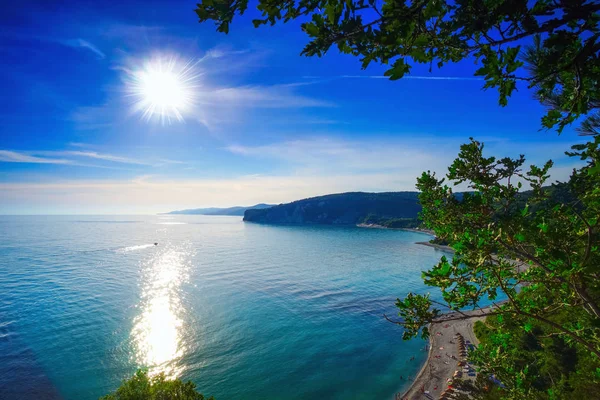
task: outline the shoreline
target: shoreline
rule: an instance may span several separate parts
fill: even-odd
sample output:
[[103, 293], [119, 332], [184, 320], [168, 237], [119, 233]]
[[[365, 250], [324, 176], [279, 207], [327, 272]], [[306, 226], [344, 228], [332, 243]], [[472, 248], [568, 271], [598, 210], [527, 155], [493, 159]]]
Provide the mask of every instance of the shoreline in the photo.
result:
[[433, 231], [427, 229], [411, 228], [399, 228], [387, 227], [382, 225], [376, 224], [371, 224], [359, 223], [361, 224], [356, 224], [356, 227], [364, 228], [377, 229], [401, 230], [419, 233], [429, 234], [427, 235], [435, 236], [433, 232]]
[[452, 247], [445, 245], [436, 244], [428, 242], [415, 242], [415, 243], [420, 245], [432, 247], [436, 249], [448, 252], [454, 253], [455, 251]]
[[429, 351], [425, 362], [409, 388], [402, 393], [396, 393], [395, 400], [409, 400], [426, 398], [433, 399], [438, 399], [448, 386], [448, 379], [453, 377], [456, 371], [460, 371], [464, 379], [474, 379], [475, 375], [468, 376], [466, 371], [474, 371], [460, 354], [456, 338], [457, 334], [461, 335], [467, 343], [476, 346], [479, 342], [475, 335], [473, 328], [475, 322], [483, 320], [487, 317], [489, 311], [493, 310], [496, 306], [489, 306], [482, 309], [462, 312], [473, 317], [466, 319], [449, 321], [444, 319], [455, 316], [459, 312], [451, 312], [443, 315], [440, 320], [429, 325], [430, 334], [429, 341]]
[[[420, 400], [424, 397], [431, 400], [440, 398], [449, 385], [450, 381], [457, 373], [464, 379], [475, 379], [476, 375], [475, 370], [461, 353], [458, 344], [459, 335], [469, 345], [477, 346], [479, 342], [473, 330], [475, 322], [484, 320], [488, 314], [496, 306], [490, 306], [477, 310], [466, 311], [462, 313], [471, 316], [471, 318], [447, 321], [459, 312], [450, 312], [441, 316], [439, 320], [429, 325], [430, 335], [428, 345], [428, 354], [421, 368], [408, 388], [402, 392], [395, 393], [394, 400]], [[356, 224], [361, 228], [402, 230], [428, 234], [435, 237], [433, 231], [409, 228], [391, 228], [376, 224]], [[417, 244], [430, 247], [444, 252], [455, 253], [454, 249], [450, 246], [431, 243], [427, 242], [414, 242]]]

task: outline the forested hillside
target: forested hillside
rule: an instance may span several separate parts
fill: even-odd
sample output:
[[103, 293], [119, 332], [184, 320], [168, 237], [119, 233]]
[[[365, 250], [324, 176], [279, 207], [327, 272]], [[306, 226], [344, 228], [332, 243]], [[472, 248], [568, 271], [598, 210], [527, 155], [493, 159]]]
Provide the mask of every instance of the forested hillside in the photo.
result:
[[349, 192], [322, 196], [295, 201], [291, 203], [284, 204], [261, 210], [247, 210], [244, 215], [244, 221], [264, 223], [297, 224], [336, 224], [345, 225], [362, 223], [371, 218], [379, 221], [393, 219], [415, 219], [421, 209], [418, 200], [418, 192], [393, 192], [377, 193]]

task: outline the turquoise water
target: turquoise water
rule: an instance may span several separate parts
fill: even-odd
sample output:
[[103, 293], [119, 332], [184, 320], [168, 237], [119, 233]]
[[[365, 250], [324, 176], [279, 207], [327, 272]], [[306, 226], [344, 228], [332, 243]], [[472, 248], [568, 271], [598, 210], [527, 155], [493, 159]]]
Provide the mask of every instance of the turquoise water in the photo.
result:
[[382, 319], [382, 313], [394, 314], [394, 300], [410, 291], [424, 292], [420, 271], [433, 265], [442, 253], [413, 243], [427, 237], [413, 232], [354, 228], [268, 226], [243, 223], [239, 217], [170, 216], [126, 217], [57, 216], [7, 217], [0, 217], [0, 399], [95, 399], [110, 391], [142, 365], [152, 371], [193, 380], [204, 394], [214, 395], [218, 399], [388, 399], [408, 385], [399, 378], [417, 374], [425, 357], [422, 340], [402, 341], [400, 329]]

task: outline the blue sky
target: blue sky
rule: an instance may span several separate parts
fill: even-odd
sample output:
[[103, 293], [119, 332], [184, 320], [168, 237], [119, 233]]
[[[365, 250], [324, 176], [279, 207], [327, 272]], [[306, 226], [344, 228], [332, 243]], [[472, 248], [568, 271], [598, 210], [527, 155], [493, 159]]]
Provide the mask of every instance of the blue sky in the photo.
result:
[[[333, 192], [414, 190], [415, 178], [425, 169], [443, 172], [470, 136], [485, 142], [490, 154], [515, 156], [523, 152], [531, 162], [540, 163], [551, 157], [556, 163], [552, 178], [565, 180], [574, 162], [562, 154], [570, 144], [583, 141], [569, 128], [561, 135], [539, 130], [543, 110], [524, 87], [512, 97], [508, 107], [499, 108], [495, 90], [482, 91], [483, 82], [472, 77], [475, 66], [470, 61], [431, 72], [417, 65], [408, 79], [393, 82], [381, 78], [384, 68], [374, 65], [363, 71], [354, 57], [341, 55], [333, 48], [323, 59], [298, 56], [307, 39], [296, 23], [256, 29], [251, 25], [252, 11], [234, 22], [229, 35], [218, 34], [212, 24], [197, 24], [194, 1], [86, 2], [20, 2], [4, 6], [0, 36], [0, 82], [3, 94], [0, 99], [0, 214], [152, 213], [192, 207], [248, 205], [260, 202], [277, 203]], [[166, 60], [191, 64], [193, 102], [181, 112], [182, 120], [145, 119], [135, 108], [139, 98], [131, 92], [132, 76], [152, 64]]]

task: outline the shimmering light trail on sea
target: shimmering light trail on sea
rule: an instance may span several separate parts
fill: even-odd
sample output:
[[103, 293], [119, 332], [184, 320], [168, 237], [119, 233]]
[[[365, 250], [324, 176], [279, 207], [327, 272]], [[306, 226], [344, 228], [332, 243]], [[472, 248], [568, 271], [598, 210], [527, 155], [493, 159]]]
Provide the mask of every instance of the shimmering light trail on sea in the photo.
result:
[[406, 378], [417, 373], [426, 355], [422, 340], [403, 342], [399, 328], [384, 320], [382, 314], [395, 315], [394, 300], [410, 291], [425, 292], [432, 289], [423, 286], [420, 272], [436, 264], [442, 252], [415, 243], [429, 238], [421, 233], [348, 227], [272, 226], [243, 223], [240, 217], [175, 216], [48, 216], [20, 217], [0, 216], [0, 399], [94, 400], [111, 391], [139, 368], [192, 380], [204, 394], [214, 395], [217, 400], [327, 398], [364, 400], [391, 398], [408, 384]]

